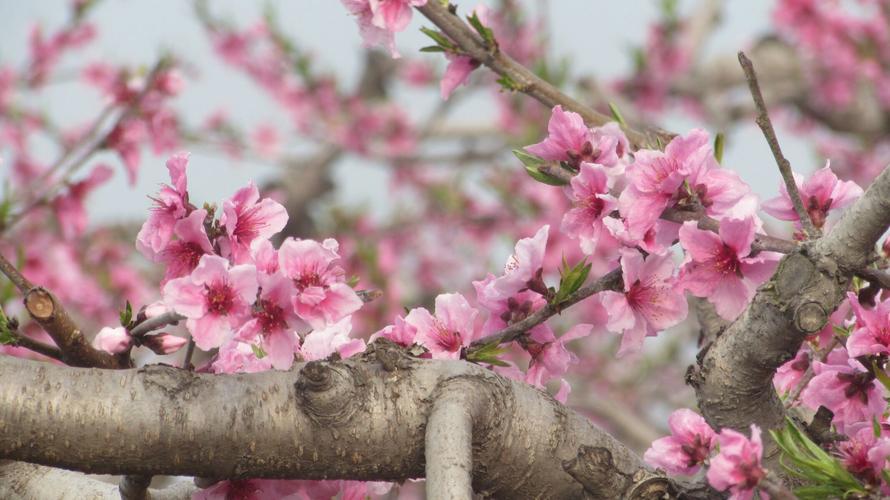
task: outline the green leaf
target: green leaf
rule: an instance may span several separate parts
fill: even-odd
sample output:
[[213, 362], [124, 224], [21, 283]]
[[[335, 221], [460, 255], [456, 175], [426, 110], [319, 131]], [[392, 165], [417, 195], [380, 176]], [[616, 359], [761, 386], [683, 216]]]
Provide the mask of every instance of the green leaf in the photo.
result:
[[725, 136], [723, 133], [719, 133], [715, 136], [714, 143], [714, 155], [717, 162], [722, 164], [725, 142]]
[[433, 45], [431, 46], [425, 46], [418, 50], [421, 52], [446, 52], [444, 48], [440, 47], [440, 46]]
[[541, 158], [531, 154], [521, 149], [516, 149], [511, 152], [527, 167], [538, 167], [547, 162]]
[[267, 354], [259, 345], [251, 344], [251, 349], [253, 353], [257, 358], [257, 359], [261, 359], [265, 357]]
[[803, 478], [806, 483], [818, 485], [801, 487], [794, 491], [801, 499], [834, 497], [843, 498], [851, 493], [866, 492], [866, 488], [834, 457], [821, 448], [796, 427], [789, 418], [784, 429], [770, 432], [782, 452], [780, 462], [790, 475]]
[[556, 186], [562, 186], [568, 183], [560, 178], [541, 171], [540, 167], [548, 162], [534, 155], [528, 153], [521, 149], [517, 149], [512, 151], [515, 156], [523, 163], [528, 174], [534, 179], [545, 184]]
[[508, 75], [504, 75], [495, 81], [505, 90], [514, 91], [519, 90], [519, 84]]
[[496, 47], [497, 43], [494, 37], [493, 31], [489, 28], [483, 25], [477, 14], [474, 12], [466, 18], [470, 24], [482, 38], [487, 47]]
[[347, 284], [352, 288], [356, 288], [354, 287], [357, 286], [360, 281], [360, 277], [357, 275], [353, 275], [347, 280]]
[[124, 310], [119, 313], [120, 322], [121, 326], [127, 327], [131, 323], [133, 314], [132, 308], [131, 304], [127, 300]]
[[502, 348], [495, 342], [493, 342], [480, 347], [467, 353], [467, 361], [478, 363], [484, 363], [499, 366], [509, 366], [509, 364], [496, 358], [507, 350]]
[[560, 270], [561, 276], [559, 288], [551, 301], [552, 305], [557, 305], [565, 301], [571, 295], [583, 286], [590, 272], [592, 265], [587, 263], [586, 258], [571, 268], [570, 268], [564, 260], [563, 268]]
[[617, 107], [614, 103], [609, 102], [608, 105], [613, 118], [620, 124], [622, 128], [626, 128], [627, 124], [622, 115]]
[[429, 37], [444, 51], [454, 51], [457, 49], [450, 40], [442, 33], [436, 30], [430, 29], [425, 27], [421, 27], [420, 31], [425, 34]]

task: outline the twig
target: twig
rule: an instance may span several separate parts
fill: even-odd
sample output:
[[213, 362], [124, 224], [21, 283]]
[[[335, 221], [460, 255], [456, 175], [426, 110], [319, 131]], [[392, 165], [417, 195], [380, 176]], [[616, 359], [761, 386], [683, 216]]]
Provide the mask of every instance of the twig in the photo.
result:
[[779, 478], [772, 472], [768, 472], [766, 476], [762, 479], [758, 485], [760, 489], [769, 494], [771, 499], [780, 500], [797, 500], [798, 498], [787, 486], [783, 484]]
[[[494, 72], [511, 80], [515, 89], [532, 97], [548, 107], [560, 105], [565, 109], [578, 113], [588, 125], [599, 126], [614, 121], [612, 117], [598, 112], [567, 95], [495, 47], [488, 47], [472, 28], [454, 13], [437, 1], [430, 1], [417, 9], [445, 33], [465, 54], [488, 67]], [[631, 144], [638, 148], [667, 144], [675, 136], [662, 130], [651, 130], [638, 131], [625, 127], [625, 132]]]
[[549, 303], [534, 313], [522, 320], [512, 324], [490, 335], [475, 341], [471, 344], [471, 348], [493, 343], [500, 344], [515, 340], [532, 328], [544, 322], [551, 317], [559, 313], [564, 309], [602, 291], [609, 290], [618, 290], [622, 284], [622, 274], [620, 268], [615, 268], [590, 285], [581, 288], [569, 296], [566, 300], [555, 306]]
[[14, 342], [10, 345], [21, 347], [42, 355], [59, 361], [63, 361], [62, 352], [56, 347], [33, 339], [17, 332], [13, 332]]
[[192, 370], [191, 361], [195, 348], [195, 343], [194, 339], [190, 334], [189, 339], [187, 346], [185, 357], [182, 364], [182, 369], [188, 370]]
[[749, 88], [757, 110], [756, 124], [760, 127], [777, 163], [778, 167], [795, 210], [808, 237], [812, 238], [820, 236], [820, 232], [814, 225], [801, 199], [797, 184], [793, 177], [790, 163], [782, 152], [765, 104], [752, 62], [744, 53], [740, 51], [738, 57], [741, 66], [745, 73]]
[[129, 331], [130, 335], [134, 337], [139, 337], [164, 326], [169, 325], [175, 325], [186, 317], [172, 311], [164, 313], [147, 319], [137, 325]]
[[0, 270], [24, 295], [24, 304], [31, 317], [47, 332], [59, 348], [62, 361], [70, 366], [112, 368], [130, 367], [130, 358], [118, 357], [94, 348], [87, 343], [81, 331], [64, 308], [49, 291], [41, 287], [36, 287], [28, 280], [4, 257], [0, 254]]

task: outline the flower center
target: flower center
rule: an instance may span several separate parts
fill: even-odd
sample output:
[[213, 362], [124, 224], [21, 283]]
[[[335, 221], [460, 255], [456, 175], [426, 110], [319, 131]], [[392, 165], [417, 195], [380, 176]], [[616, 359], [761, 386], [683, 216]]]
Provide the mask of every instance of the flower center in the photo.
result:
[[450, 352], [457, 352], [462, 346], [461, 337], [460, 333], [446, 328], [445, 326], [437, 322], [436, 335], [436, 344], [444, 350]]
[[736, 252], [725, 243], [714, 258], [714, 268], [725, 275], [732, 274], [741, 275], [740, 270], [740, 264]]
[[312, 271], [310, 272], [305, 272], [293, 280], [295, 287], [301, 292], [310, 287], [321, 287], [326, 288], [326, 284], [321, 275], [316, 271]]
[[708, 458], [710, 450], [710, 440], [704, 441], [700, 435], [696, 435], [693, 442], [690, 444], [685, 444], [681, 446], [682, 451], [687, 455], [687, 466], [690, 467], [703, 463], [706, 458]]
[[254, 313], [254, 317], [258, 320], [263, 332], [268, 334], [272, 332], [286, 330], [288, 325], [285, 319], [285, 314], [283, 309], [269, 300], [261, 299], [256, 302]]
[[594, 148], [590, 141], [586, 141], [583, 145], [580, 151], [566, 151], [566, 155], [569, 159], [567, 163], [575, 169], [579, 169], [581, 164], [585, 162], [594, 163], [598, 160], [602, 152], [598, 148]]
[[232, 289], [225, 283], [216, 283], [205, 287], [207, 291], [206, 298], [207, 308], [209, 312], [220, 315], [226, 315], [233, 307], [235, 299]]

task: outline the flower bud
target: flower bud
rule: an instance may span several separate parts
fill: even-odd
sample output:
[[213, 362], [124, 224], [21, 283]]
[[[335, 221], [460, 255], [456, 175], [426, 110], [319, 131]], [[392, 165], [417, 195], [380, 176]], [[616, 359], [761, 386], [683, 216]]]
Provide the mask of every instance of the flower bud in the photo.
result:
[[165, 333], [161, 333], [154, 335], [147, 335], [142, 340], [142, 345], [150, 349], [157, 354], [162, 355], [174, 353], [184, 346], [188, 342], [187, 339], [177, 336]]
[[103, 327], [94, 339], [92, 345], [96, 348], [112, 354], [117, 354], [125, 351], [132, 345], [132, 338], [124, 327]]

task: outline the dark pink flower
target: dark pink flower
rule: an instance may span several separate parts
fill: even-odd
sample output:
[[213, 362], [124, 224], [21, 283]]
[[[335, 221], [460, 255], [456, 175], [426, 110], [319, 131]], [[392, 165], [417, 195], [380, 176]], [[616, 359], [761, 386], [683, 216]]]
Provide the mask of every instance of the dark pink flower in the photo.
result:
[[[532, 356], [525, 378], [526, 382], [537, 387], [543, 387], [549, 380], [560, 379], [567, 373], [570, 365], [578, 362], [577, 356], [565, 347], [568, 342], [589, 336], [594, 328], [592, 324], [577, 324], [557, 339], [549, 328], [541, 328], [533, 329], [528, 340], [524, 342], [524, 348]], [[570, 390], [566, 383], [564, 388], [556, 398], [564, 404]]]
[[163, 298], [168, 307], [187, 318], [186, 326], [194, 339], [197, 346], [203, 350], [208, 350], [220, 346], [230, 339], [233, 329], [238, 327], [248, 318], [250, 305], [255, 301], [258, 287], [255, 267], [251, 265], [238, 265], [230, 268], [229, 263], [226, 259], [213, 255], [204, 255], [190, 275], [169, 281], [163, 288]]
[[683, 294], [677, 293], [672, 258], [669, 253], [651, 254], [644, 260], [642, 254], [635, 250], [621, 249], [621, 266], [623, 275], [624, 289], [623, 293], [609, 291], [601, 293], [601, 299], [609, 318], [606, 328], [617, 333], [623, 332], [621, 346], [617, 354], [619, 357], [639, 350], [646, 336], [654, 336], [660, 331], [676, 325], [687, 316], [687, 302]]
[[166, 355], [171, 354], [177, 351], [187, 344], [188, 340], [185, 338], [165, 333], [145, 335], [141, 340], [142, 345], [148, 348], [158, 355]]
[[295, 353], [299, 351], [300, 341], [295, 329], [300, 322], [293, 310], [292, 303], [294, 288], [291, 280], [279, 274], [268, 275], [258, 274], [260, 293], [251, 310], [251, 319], [242, 325], [235, 335], [235, 339], [242, 342], [252, 343], [259, 340], [260, 346], [267, 355], [275, 369], [284, 370], [289, 369], [293, 362]]
[[166, 265], [165, 275], [163, 282], [190, 274], [197, 266], [202, 256], [208, 254], [213, 254], [213, 248], [207, 236], [204, 224], [207, 216], [206, 209], [193, 210], [187, 217], [177, 220], [174, 226], [174, 233], [178, 239], [171, 241], [155, 256], [155, 260]]
[[760, 429], [755, 425], [751, 425], [751, 439], [738, 432], [725, 427], [717, 436], [720, 447], [719, 453], [711, 460], [707, 475], [708, 482], [719, 491], [730, 490], [730, 500], [748, 500], [753, 498], [754, 490], [766, 474], [761, 464], [763, 450]]
[[147, 139], [148, 133], [144, 121], [137, 119], [128, 119], [119, 123], [108, 135], [105, 143], [107, 147], [116, 151], [121, 158], [125, 166], [130, 184], [134, 185], [136, 181], [141, 154], [141, 143]]
[[875, 431], [871, 422], [864, 422], [859, 425], [852, 426], [848, 433], [849, 439], [838, 444], [838, 452], [842, 463], [846, 469], [870, 485], [879, 485], [882, 480], [881, 473], [887, 470], [887, 458], [890, 454], [890, 437], [875, 435]]
[[614, 239], [611, 233], [602, 221], [617, 207], [617, 200], [609, 194], [609, 189], [607, 183], [607, 176], [603, 168], [595, 164], [585, 163], [581, 166], [580, 172], [572, 178], [569, 197], [573, 203], [573, 208], [567, 212], [563, 218], [561, 228], [562, 232], [571, 237], [579, 240], [582, 251], [588, 255], [594, 254], [601, 238]]
[[[808, 179], [802, 182], [802, 177], [794, 172], [794, 177], [804, 205], [814, 225], [818, 228], [823, 227], [830, 211], [848, 206], [862, 194], [862, 190], [854, 181], [840, 181], [830, 168], [829, 164], [817, 171]], [[785, 185], [780, 184], [780, 197], [771, 199], [763, 203], [763, 210], [777, 219], [797, 222], [799, 225], [799, 219], [793, 207]]]
[[811, 357], [810, 350], [804, 346], [800, 349], [795, 357], [788, 361], [778, 368], [774, 377], [773, 382], [776, 389], [780, 394], [787, 394], [798, 386], [803, 376], [809, 367], [811, 362]]
[[460, 294], [440, 294], [435, 301], [435, 316], [424, 308], [416, 308], [411, 310], [405, 319], [406, 323], [416, 329], [416, 341], [428, 349], [434, 358], [445, 358], [456, 359], [460, 357], [462, 348], [469, 346], [475, 337], [475, 321], [478, 311], [470, 306], [464, 297]]
[[533, 237], [523, 238], [516, 243], [513, 254], [509, 257], [505, 265], [504, 274], [493, 282], [493, 286], [505, 297], [509, 297], [522, 290], [531, 289], [538, 293], [544, 293], [541, 275], [543, 271], [543, 263], [549, 232], [549, 225], [544, 225], [537, 231]]
[[273, 235], [283, 229], [287, 222], [288, 216], [285, 208], [279, 203], [269, 198], [260, 199], [259, 191], [251, 181], [247, 186], [239, 190], [228, 200], [223, 202], [223, 212], [220, 218], [220, 224], [226, 229], [226, 235], [220, 242], [223, 254], [230, 257], [236, 263], [250, 262], [250, 246], [256, 242], [269, 239]]
[[691, 475], [697, 472], [709, 457], [716, 444], [716, 434], [701, 416], [689, 409], [678, 409], [672, 413], [668, 421], [671, 436], [657, 439], [645, 453], [644, 459], [650, 466], [662, 469], [672, 474]]
[[718, 314], [725, 319], [734, 320], [744, 309], [753, 297], [757, 287], [770, 276], [778, 260], [773, 254], [762, 252], [751, 258], [751, 248], [755, 235], [755, 224], [752, 217], [741, 220], [728, 218], [719, 221], [719, 233], [698, 229], [696, 222], [688, 221], [679, 230], [679, 241], [687, 253], [679, 278], [682, 287], [696, 296], [708, 299], [715, 307]]
[[326, 239], [321, 244], [312, 240], [301, 240], [289, 238], [279, 248], [279, 262], [280, 272], [292, 281], [296, 290], [292, 303], [295, 313], [315, 328], [321, 328], [352, 314], [362, 306], [362, 302], [353, 289], [345, 282], [344, 271], [339, 265], [338, 244], [334, 239]]
[[459, 86], [466, 83], [474, 70], [479, 67], [480, 63], [470, 57], [456, 54], [446, 53], [445, 57], [449, 61], [440, 83], [440, 94], [443, 99], [448, 99], [454, 90]]
[[850, 358], [845, 348], [841, 347], [831, 352], [825, 362], [813, 361], [813, 370], [815, 375], [801, 394], [802, 402], [814, 410], [823, 405], [834, 413], [832, 422], [841, 434], [845, 432], [848, 425], [865, 421], [871, 421], [872, 417], [880, 417], [886, 406], [884, 399], [885, 393], [881, 385], [876, 382], [873, 375], [854, 358]]

